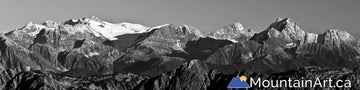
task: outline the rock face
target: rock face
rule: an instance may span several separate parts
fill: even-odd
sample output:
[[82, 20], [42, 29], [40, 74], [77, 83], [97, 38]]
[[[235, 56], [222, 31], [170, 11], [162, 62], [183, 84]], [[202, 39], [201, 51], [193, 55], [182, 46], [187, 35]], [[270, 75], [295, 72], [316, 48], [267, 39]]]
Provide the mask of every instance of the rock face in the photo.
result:
[[[0, 89], [10, 90], [17, 89], [35, 89], [57, 90], [70, 89], [90, 89], [123, 90], [133, 89], [138, 90], [148, 89], [163, 90], [176, 90], [185, 89], [189, 90], [218, 89], [226, 89], [231, 80], [238, 75], [256, 78], [265, 78], [271, 80], [281, 80], [285, 78], [290, 78], [297, 79], [301, 78], [312, 79], [319, 77], [324, 78], [332, 77], [333, 80], [340, 80], [350, 79], [353, 87], [349, 89], [359, 89], [358, 84], [356, 81], [359, 74], [358, 68], [360, 61], [359, 41], [347, 32], [336, 29], [327, 30], [321, 34], [309, 33], [304, 30], [296, 23], [290, 19], [278, 19], [265, 30], [261, 32], [257, 33], [250, 29], [246, 29], [238, 22], [225, 27], [215, 32], [204, 33], [194, 27], [187, 25], [175, 26], [171, 24], [166, 24], [155, 27], [148, 27], [137, 24], [128, 23], [124, 22], [115, 24], [103, 21], [95, 17], [73, 19], [60, 23], [61, 22], [48, 21], [38, 24], [32, 22], [19, 29], [1, 34], [0, 39]], [[273, 89], [275, 88], [253, 87], [251, 89]]]
[[221, 29], [215, 32], [210, 32], [208, 35], [209, 37], [217, 39], [224, 39], [229, 40], [235, 42], [240, 42], [250, 39], [255, 33], [254, 31], [250, 29], [245, 29], [239, 22], [235, 22], [237, 23], [232, 24]]

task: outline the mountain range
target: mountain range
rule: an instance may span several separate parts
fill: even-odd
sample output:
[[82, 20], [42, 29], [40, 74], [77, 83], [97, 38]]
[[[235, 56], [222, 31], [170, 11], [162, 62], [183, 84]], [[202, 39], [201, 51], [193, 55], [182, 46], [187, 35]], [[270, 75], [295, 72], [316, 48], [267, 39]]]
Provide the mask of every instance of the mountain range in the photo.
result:
[[[170, 24], [166, 24], [154, 27], [149, 27], [138, 24], [129, 23], [125, 22], [121, 23], [112, 23], [101, 20], [94, 16], [77, 19], [73, 19], [63, 22], [47, 21], [40, 23], [35, 23], [31, 22], [23, 27], [12, 31], [1, 33], [0, 38], [0, 89], [9, 90], [17, 89], [34, 90], [42, 89], [47, 90], [84, 89], [127, 90], [129, 89], [138, 90], [148, 89], [153, 90], [180, 90], [226, 89], [231, 80], [237, 76], [256, 77], [260, 77], [274, 80], [292, 78], [302, 78], [313, 79], [318, 77], [323, 78], [331, 78], [337, 80], [343, 80], [348, 79], [352, 80], [352, 87], [349, 89], [360, 89], [360, 85], [357, 81], [360, 76], [360, 42], [349, 33], [338, 29], [330, 29], [320, 34], [312, 33], [302, 29], [297, 23], [288, 18], [280, 18], [271, 23], [268, 28], [260, 32], [256, 32], [251, 29], [244, 28], [241, 24], [237, 22], [224, 27], [217, 31], [213, 32], [205, 33], [192, 26], [186, 25], [177, 26]], [[253, 89], [265, 89], [263, 88], [253, 87]]]

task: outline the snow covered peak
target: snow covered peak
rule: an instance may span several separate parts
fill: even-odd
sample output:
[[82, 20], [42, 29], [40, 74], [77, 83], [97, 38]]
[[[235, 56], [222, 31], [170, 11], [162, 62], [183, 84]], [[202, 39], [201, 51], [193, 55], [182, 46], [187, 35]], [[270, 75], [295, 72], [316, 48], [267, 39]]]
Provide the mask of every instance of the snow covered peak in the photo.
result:
[[70, 34], [74, 34], [77, 32], [83, 33], [86, 32], [91, 33], [97, 37], [104, 37], [110, 40], [117, 40], [116, 36], [127, 34], [131, 34], [144, 33], [149, 32], [157, 28], [161, 28], [169, 25], [171, 24], [166, 24], [154, 27], [147, 27], [140, 24], [128, 23], [129, 22], [113, 23], [107, 22], [100, 19], [94, 16], [90, 17], [86, 17], [78, 19], [71, 19], [66, 21], [60, 25], [60, 23], [53, 21], [46, 21], [40, 24], [38, 24], [31, 22], [25, 26], [26, 27], [21, 28], [19, 32], [25, 32], [29, 34], [30, 36], [34, 36], [39, 33], [39, 31], [43, 29], [50, 30], [54, 30], [60, 26], [61, 27], [66, 28], [61, 30], [67, 30], [65, 31], [72, 33]]
[[240, 22], [235, 22], [233, 25], [235, 26], [236, 30], [244, 30], [245, 28], [243, 26]]
[[136, 24], [124, 22], [115, 24], [108, 22], [99, 20], [99, 19], [93, 16], [92, 18], [88, 19], [84, 19], [85, 23], [86, 21], [90, 28], [90, 29], [96, 33], [98, 33], [107, 38], [110, 40], [117, 40], [116, 36], [127, 34], [144, 33], [145, 31], [146, 33], [149, 28], [139, 24]]

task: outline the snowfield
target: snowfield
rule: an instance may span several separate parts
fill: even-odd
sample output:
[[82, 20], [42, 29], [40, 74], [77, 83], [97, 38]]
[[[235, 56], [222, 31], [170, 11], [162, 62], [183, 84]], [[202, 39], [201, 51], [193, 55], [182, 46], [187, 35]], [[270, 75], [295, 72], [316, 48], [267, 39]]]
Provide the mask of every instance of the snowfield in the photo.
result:
[[126, 22], [115, 24], [103, 21], [96, 21], [92, 19], [88, 19], [89, 25], [91, 28], [93, 30], [98, 33], [99, 33], [110, 40], [117, 40], [116, 36], [127, 34], [143, 33], [148, 31], [149, 27], [146, 27], [142, 25], [138, 24], [128, 23]]

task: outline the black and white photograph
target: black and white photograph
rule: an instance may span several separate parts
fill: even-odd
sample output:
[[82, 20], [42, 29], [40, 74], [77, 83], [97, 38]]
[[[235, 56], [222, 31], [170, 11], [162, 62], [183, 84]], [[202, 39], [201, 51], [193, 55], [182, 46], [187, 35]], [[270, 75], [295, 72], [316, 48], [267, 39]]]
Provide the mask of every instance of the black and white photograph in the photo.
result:
[[0, 90], [360, 90], [360, 0], [0, 0]]

